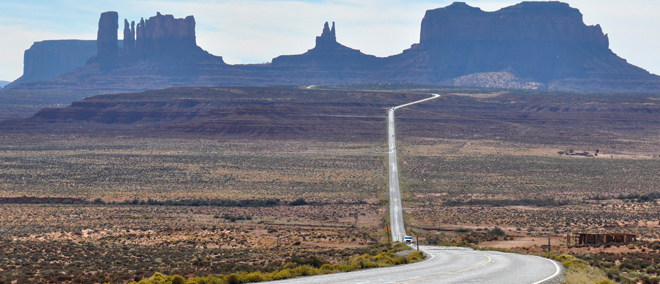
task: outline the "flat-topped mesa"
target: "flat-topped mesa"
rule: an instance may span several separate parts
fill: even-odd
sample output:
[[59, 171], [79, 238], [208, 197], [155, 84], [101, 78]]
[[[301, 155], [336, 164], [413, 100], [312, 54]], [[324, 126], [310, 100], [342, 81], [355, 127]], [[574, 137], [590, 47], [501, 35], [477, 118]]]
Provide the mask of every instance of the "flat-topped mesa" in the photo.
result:
[[567, 3], [557, 2], [524, 2], [492, 12], [486, 12], [462, 2], [455, 2], [449, 6], [442, 8], [427, 11], [422, 23], [420, 39], [421, 44], [442, 41], [468, 41], [472, 40], [491, 41], [512, 41], [590, 44], [603, 48], [609, 48], [608, 36], [604, 35], [600, 26], [588, 26], [584, 24], [582, 15], [578, 9], [572, 8]]
[[24, 53], [24, 71], [22, 76], [7, 86], [7, 90], [23, 83], [45, 80], [49, 80], [56, 77], [61, 74], [71, 71], [83, 65], [93, 56], [97, 53], [97, 42], [94, 40], [50, 40], [46, 41], [36, 42]]
[[118, 13], [113, 11], [102, 13], [99, 22], [99, 27], [97, 35], [97, 55], [99, 63], [104, 67], [110, 67], [116, 64], [119, 54], [118, 39], [117, 32], [119, 27], [118, 24]]
[[580, 11], [562, 2], [524, 2], [492, 12], [486, 12], [461, 2], [456, 2], [446, 7], [427, 11], [422, 22], [419, 48], [427, 50], [431, 57], [430, 62], [440, 80], [476, 73], [508, 71], [519, 77], [545, 83], [556, 79], [573, 78], [585, 78], [591, 76], [591, 72], [621, 72], [622, 68], [632, 74], [645, 75], [641, 69], [629, 66], [609, 50], [609, 41], [599, 25], [587, 26]]

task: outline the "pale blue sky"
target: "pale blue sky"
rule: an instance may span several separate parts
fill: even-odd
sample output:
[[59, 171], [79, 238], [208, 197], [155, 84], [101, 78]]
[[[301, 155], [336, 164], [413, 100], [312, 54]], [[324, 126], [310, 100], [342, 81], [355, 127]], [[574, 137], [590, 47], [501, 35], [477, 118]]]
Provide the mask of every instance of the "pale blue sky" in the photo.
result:
[[[312, 0], [303, 1], [259, 0], [197, 0], [193, 1], [125, 0], [100, 1], [64, 0], [1, 0], [0, 8], [0, 80], [14, 80], [22, 74], [23, 53], [35, 41], [58, 39], [95, 39], [99, 15], [105, 11], [117, 11], [122, 19], [137, 20], [141, 17], [147, 18], [159, 12], [181, 18], [193, 14], [197, 22], [197, 37], [198, 45], [215, 55], [223, 56], [227, 63], [255, 63], [268, 62], [277, 55], [302, 53], [314, 46], [314, 37], [320, 35], [324, 21], [335, 21], [337, 25], [337, 36], [340, 43], [372, 55], [385, 56], [397, 54], [419, 40], [420, 24], [426, 10], [447, 6], [454, 1], [400, 0], [346, 0], [334, 1]], [[629, 62], [660, 75], [660, 0], [571, 0], [566, 2], [581, 11], [587, 25], [601, 24], [605, 33], [609, 33], [611, 49]], [[492, 11], [521, 2], [504, 0], [466, 1], [469, 5]]]

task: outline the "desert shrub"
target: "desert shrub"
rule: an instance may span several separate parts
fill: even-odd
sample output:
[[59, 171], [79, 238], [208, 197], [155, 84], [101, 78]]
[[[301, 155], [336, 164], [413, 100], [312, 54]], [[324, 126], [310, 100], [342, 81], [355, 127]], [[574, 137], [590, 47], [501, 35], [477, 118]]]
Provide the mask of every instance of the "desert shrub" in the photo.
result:
[[307, 201], [304, 200], [306, 199], [300, 198], [297, 199], [288, 203], [289, 206], [300, 206], [309, 204], [307, 202]]
[[317, 268], [320, 268], [322, 265], [328, 263], [319, 259], [315, 256], [310, 256], [309, 258], [305, 259], [298, 256], [293, 256], [286, 262], [296, 264], [296, 266], [301, 266], [305, 265]]
[[290, 269], [287, 268], [275, 273], [272, 279], [273, 280], [278, 280], [292, 278], [293, 276]]
[[497, 227], [494, 228], [488, 232], [490, 235], [499, 236], [504, 236], [507, 234], [501, 228]]
[[[403, 243], [397, 243], [392, 245], [388, 244], [381, 244], [375, 245], [369, 248], [357, 249], [366, 252], [365, 253], [352, 257], [348, 261], [336, 264], [326, 263], [314, 256], [305, 259], [298, 256], [291, 257], [281, 270], [276, 270], [270, 273], [252, 272], [247, 271], [250, 267], [242, 267], [243, 272], [239, 274], [233, 273], [227, 275], [213, 276], [197, 276], [192, 279], [188, 280], [178, 275], [170, 277], [162, 273], [155, 273], [152, 277], [135, 282], [129, 284], [172, 284], [177, 283], [190, 284], [194, 283], [201, 284], [249, 283], [286, 279], [302, 276], [308, 276], [340, 272], [348, 272], [366, 268], [385, 267], [389, 266], [416, 262], [425, 259], [424, 253], [420, 251], [410, 253], [404, 256], [396, 255], [397, 252], [411, 249]], [[185, 273], [186, 274], [195, 272], [192, 270]]]
[[468, 233], [472, 231], [471, 229], [463, 228], [458, 228], [453, 230], [455, 231], [453, 232], [460, 233]]
[[613, 282], [608, 279], [608, 274], [603, 270], [590, 266], [586, 261], [567, 254], [562, 254], [558, 255], [551, 252], [541, 255], [544, 257], [556, 260], [562, 263], [562, 264], [567, 270], [564, 275], [564, 280], [562, 283], [570, 284], [587, 283], [597, 283], [608, 284]]
[[645, 271], [647, 272], [645, 273], [651, 274], [655, 274], [656, 272], [656, 268], [652, 266], [648, 266]]
[[228, 284], [239, 284], [240, 282], [239, 276], [233, 273], [228, 275], [227, 275], [223, 277], [224, 282]]
[[185, 278], [179, 275], [176, 275], [172, 276], [170, 281], [171, 281], [172, 284], [186, 284], [186, 282], [187, 282]]

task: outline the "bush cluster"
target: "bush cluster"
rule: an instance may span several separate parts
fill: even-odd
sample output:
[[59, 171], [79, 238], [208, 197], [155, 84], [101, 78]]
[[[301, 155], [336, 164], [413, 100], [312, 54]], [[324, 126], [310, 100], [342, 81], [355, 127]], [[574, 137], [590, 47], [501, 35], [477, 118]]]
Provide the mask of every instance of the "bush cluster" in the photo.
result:
[[443, 202], [443, 206], [493, 206], [497, 207], [516, 206], [526, 206], [549, 207], [553, 207], [565, 205], [569, 203], [568, 201], [558, 201], [551, 198], [549, 199], [482, 199], [454, 200], [448, 200]]
[[[243, 200], [221, 199], [210, 200], [202, 199], [169, 200], [158, 201], [150, 198], [145, 200], [136, 199], [124, 201], [116, 204], [125, 205], [148, 205], [171, 206], [202, 206], [225, 207], [271, 207], [281, 205], [280, 199], [247, 199]], [[111, 204], [115, 204], [113, 201]]]
[[[595, 255], [588, 254], [575, 256], [564, 254], [559, 255], [552, 253], [541, 255], [561, 262], [568, 271], [566, 274], [566, 283], [598, 283], [602, 284], [613, 283], [632, 283], [655, 284], [660, 283], [660, 277], [657, 273], [657, 269], [651, 261], [640, 257], [636, 257], [630, 254], [625, 254], [619, 259], [612, 258], [615, 254], [609, 254], [610, 257], [602, 253]], [[654, 258], [648, 254], [646, 258]]]
[[[179, 275], [170, 276], [160, 273], [156, 273], [150, 277], [130, 284], [220, 284], [249, 283], [278, 280], [292, 278], [302, 276], [308, 276], [341, 272], [348, 272], [367, 268], [384, 267], [417, 262], [423, 260], [425, 256], [422, 251], [413, 252], [404, 256], [395, 254], [397, 252], [409, 249], [410, 248], [400, 243], [391, 246], [389, 250], [385, 249], [376, 253], [373, 251], [354, 257], [345, 262], [336, 264], [324, 263], [318, 259], [312, 258], [305, 260], [292, 259], [284, 265], [284, 269], [279, 270], [268, 273], [257, 272], [249, 272], [233, 273], [225, 275], [196, 276], [191, 279], [187, 279]], [[305, 266], [300, 264], [305, 262]]]

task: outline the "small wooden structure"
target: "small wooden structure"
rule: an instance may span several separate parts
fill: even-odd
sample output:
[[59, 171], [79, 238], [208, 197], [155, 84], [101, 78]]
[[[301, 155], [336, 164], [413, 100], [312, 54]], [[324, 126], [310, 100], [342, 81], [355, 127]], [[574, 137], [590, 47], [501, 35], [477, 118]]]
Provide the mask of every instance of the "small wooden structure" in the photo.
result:
[[628, 243], [637, 241], [636, 234], [618, 233], [577, 233], [572, 236], [569, 233], [567, 236], [567, 243], [571, 244], [571, 239], [575, 243], [582, 245], [583, 244], [588, 244], [611, 243]]

